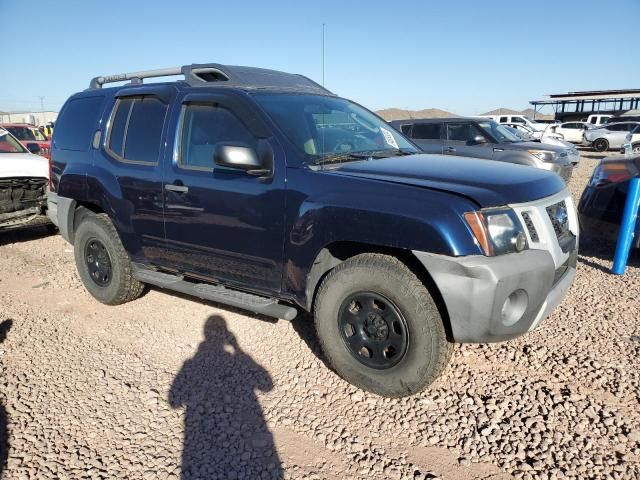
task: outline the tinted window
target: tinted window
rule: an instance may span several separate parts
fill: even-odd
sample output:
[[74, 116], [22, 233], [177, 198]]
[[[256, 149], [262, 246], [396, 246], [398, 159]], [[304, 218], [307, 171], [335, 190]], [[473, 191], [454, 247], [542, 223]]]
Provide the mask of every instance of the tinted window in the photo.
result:
[[167, 105], [155, 97], [147, 96], [146, 97], [121, 99], [116, 103], [109, 134], [108, 143], [109, 150], [121, 160], [150, 163], [157, 163], [160, 151], [164, 121], [167, 109]]
[[421, 124], [415, 124], [413, 128], [412, 137], [416, 139], [433, 140], [439, 140], [441, 137], [441, 124], [435, 123], [425, 123]]
[[54, 133], [56, 149], [83, 151], [88, 150], [92, 140], [93, 133], [96, 128], [101, 106], [103, 101], [103, 96], [89, 97], [75, 99], [68, 102], [65, 106], [59, 118], [57, 119]]
[[461, 123], [459, 124], [448, 124], [447, 129], [448, 135], [448, 139], [452, 141], [465, 141], [463, 142], [473, 141], [475, 137], [479, 135], [485, 137], [479, 129], [475, 125], [468, 123]]
[[508, 117], [504, 116], [502, 117], [500, 117], [500, 123], [507, 123], [509, 121]]
[[524, 119], [517, 117], [513, 117], [512, 120], [515, 123], [524, 124], [526, 123]]
[[401, 130], [403, 134], [408, 135], [410, 134], [412, 125], [410, 124], [404, 124], [406, 125], [401, 125]]
[[108, 143], [108, 148], [118, 156], [123, 157], [124, 137], [125, 130], [131, 107], [133, 103], [133, 99], [124, 99], [118, 101], [115, 106], [115, 113], [112, 118]]
[[567, 123], [563, 125], [562, 128], [569, 129], [576, 129], [581, 128], [579, 124], [573, 123]]
[[167, 109], [167, 105], [155, 97], [147, 96], [135, 101], [132, 108], [128, 124], [125, 147], [125, 159], [133, 161], [149, 162], [154, 163], [158, 161], [160, 151], [164, 121]]
[[255, 148], [255, 138], [238, 118], [227, 109], [210, 105], [192, 104], [185, 108], [184, 115], [179, 162], [182, 166], [213, 169], [213, 155], [217, 143], [243, 144]]

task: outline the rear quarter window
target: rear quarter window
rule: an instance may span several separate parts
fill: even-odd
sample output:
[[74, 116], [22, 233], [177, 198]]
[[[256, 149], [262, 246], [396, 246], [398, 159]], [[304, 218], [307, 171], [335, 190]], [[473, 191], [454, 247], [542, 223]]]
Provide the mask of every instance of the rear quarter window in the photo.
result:
[[74, 99], [67, 102], [56, 122], [56, 126], [54, 132], [54, 142], [55, 148], [63, 150], [87, 151], [91, 144], [93, 132], [98, 128], [97, 123], [100, 115], [104, 97], [102, 96], [94, 96]]

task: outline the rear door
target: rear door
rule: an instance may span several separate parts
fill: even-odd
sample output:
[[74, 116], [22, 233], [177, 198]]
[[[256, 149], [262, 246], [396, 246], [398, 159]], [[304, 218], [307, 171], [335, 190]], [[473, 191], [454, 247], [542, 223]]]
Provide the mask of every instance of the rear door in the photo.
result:
[[[490, 141], [476, 125], [470, 122], [454, 122], [446, 124], [446, 128], [443, 152], [449, 155], [467, 156], [478, 158], [492, 159], [494, 155], [493, 148], [493, 144], [489, 143]], [[480, 137], [484, 139], [486, 143], [478, 143], [475, 137]]]
[[415, 123], [411, 131], [411, 138], [425, 153], [439, 154], [443, 154], [443, 138], [442, 134], [443, 128], [443, 123]]
[[[252, 107], [240, 102], [237, 95], [227, 92], [214, 94], [200, 93], [187, 93], [180, 99], [180, 110], [172, 121], [172, 130], [175, 131], [172, 157], [166, 157], [164, 168], [164, 219], [167, 243], [167, 264], [176, 270], [229, 285], [267, 293], [277, 292], [281, 288], [284, 235], [285, 188], [284, 154], [270, 134], [261, 136], [251, 126], [257, 119]], [[214, 152], [217, 144], [244, 146], [273, 155], [273, 177], [262, 178], [243, 171], [214, 165]]]
[[[162, 171], [160, 159], [164, 153], [164, 143], [171, 100], [176, 94], [175, 86], [147, 86], [122, 89], [111, 105], [106, 128], [102, 132], [102, 146], [96, 151], [93, 175], [88, 176], [88, 196], [109, 196], [108, 203], [114, 210], [112, 216], [125, 247], [135, 262], [154, 263], [161, 261], [165, 253], [162, 195]], [[103, 188], [94, 183], [98, 178], [110, 183]], [[103, 204], [100, 198], [94, 198], [99, 204]]]

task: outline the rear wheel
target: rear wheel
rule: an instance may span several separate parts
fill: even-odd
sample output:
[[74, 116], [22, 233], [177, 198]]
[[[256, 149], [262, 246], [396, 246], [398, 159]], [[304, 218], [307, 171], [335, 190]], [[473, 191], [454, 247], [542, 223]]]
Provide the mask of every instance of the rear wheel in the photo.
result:
[[315, 304], [315, 323], [321, 345], [329, 362], [343, 378], [358, 387], [388, 397], [399, 397], [417, 393], [434, 381], [444, 369], [450, 357], [451, 347], [447, 340], [441, 316], [429, 292], [419, 279], [397, 258], [379, 254], [362, 254], [343, 262], [329, 273], [320, 287]]
[[144, 285], [133, 278], [130, 260], [113, 225], [106, 214], [85, 214], [75, 233], [74, 246], [74, 255], [77, 269], [83, 283], [91, 295], [101, 302], [110, 305], [118, 305], [138, 298], [143, 291]]
[[607, 151], [609, 148], [609, 143], [606, 139], [602, 138], [598, 138], [600, 139], [596, 139], [593, 143], [593, 147], [596, 151], [601, 152]]

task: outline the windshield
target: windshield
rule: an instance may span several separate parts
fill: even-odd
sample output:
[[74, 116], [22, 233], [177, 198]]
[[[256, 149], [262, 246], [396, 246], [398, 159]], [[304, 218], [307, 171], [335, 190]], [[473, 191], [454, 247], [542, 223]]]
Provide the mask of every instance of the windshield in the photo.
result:
[[268, 94], [260, 93], [253, 96], [291, 141], [304, 153], [308, 161], [320, 160], [327, 156], [340, 155], [344, 156], [382, 152], [391, 152], [418, 153], [417, 149], [405, 138], [382, 120], [365, 109], [345, 99], [327, 96], [299, 94]]
[[27, 153], [27, 151], [18, 140], [14, 137], [6, 130], [0, 129], [0, 153]]
[[20, 141], [46, 141], [46, 138], [38, 129], [29, 127], [7, 127], [10, 132]]
[[479, 121], [478, 126], [485, 132], [492, 137], [499, 143], [509, 142], [511, 143], [516, 142], [520, 142], [523, 140], [515, 134], [510, 131], [505, 127], [493, 121]]

